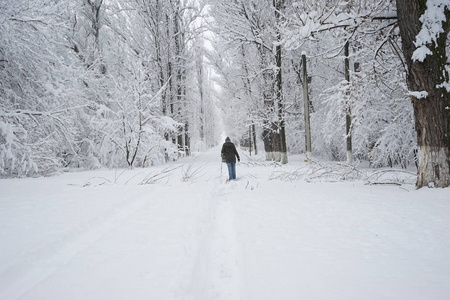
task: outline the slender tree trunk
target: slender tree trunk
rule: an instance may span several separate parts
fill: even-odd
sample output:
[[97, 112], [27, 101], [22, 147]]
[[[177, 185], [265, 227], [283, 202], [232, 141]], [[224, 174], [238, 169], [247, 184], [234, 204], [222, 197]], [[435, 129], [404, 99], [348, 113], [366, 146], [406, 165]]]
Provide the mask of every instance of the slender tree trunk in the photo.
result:
[[[348, 100], [346, 104], [346, 138], [347, 158], [347, 162], [348, 164], [352, 164], [353, 160], [352, 151], [352, 146], [351, 125], [352, 122], [351, 117], [351, 112], [350, 101]], [[345, 55], [345, 59], [344, 63], [345, 67], [345, 79], [349, 85], [350, 83], [350, 73], [349, 52], [349, 43], [347, 40], [347, 42], [344, 49]], [[348, 95], [349, 98], [352, 95]]]
[[206, 145], [206, 141], [205, 114], [205, 110], [204, 87], [204, 67], [203, 54], [200, 49], [200, 47], [198, 47], [196, 60], [197, 76], [197, 84], [199, 93], [200, 107], [200, 115], [199, 117], [200, 121], [199, 128], [200, 134], [200, 138], [205, 145]]
[[[167, 72], [168, 88], [167, 86], [168, 92], [168, 101], [167, 105], [169, 110], [169, 114], [173, 119], [174, 109], [174, 89], [175, 91], [174, 85], [173, 70], [172, 61], [172, 57], [173, 55], [171, 47], [171, 43], [168, 43], [168, 45], [166, 49], [167, 53]], [[171, 27], [169, 16], [166, 12], [165, 19], [166, 17], [166, 29], [167, 39], [171, 39], [172, 33], [170, 29]]]
[[[182, 40], [183, 36], [182, 32], [180, 28], [180, 10], [179, 3], [180, 2], [176, 1], [172, 4], [174, 12], [173, 19], [174, 37], [175, 70], [176, 68], [176, 88], [175, 90], [176, 94], [175, 96], [177, 108], [177, 121], [183, 123], [184, 116], [183, 115], [183, 108], [185, 99], [183, 85], [184, 85], [183, 78], [183, 68], [181, 60], [182, 50]], [[184, 140], [185, 142], [185, 130], [184, 125], [180, 127], [177, 138], [178, 149], [186, 154]]]
[[248, 137], [249, 145], [249, 154], [251, 157], [252, 149], [252, 127], [253, 126], [249, 125]]
[[254, 150], [255, 155], [259, 154], [258, 153], [257, 149], [256, 136], [256, 127], [254, 123], [252, 123], [252, 130]]
[[191, 152], [190, 148], [190, 131], [189, 124], [190, 123], [186, 122], [184, 128], [185, 128], [184, 133], [185, 152], [186, 156], [190, 156]]
[[310, 106], [309, 101], [308, 82], [306, 58], [306, 53], [302, 53], [302, 75], [303, 91], [304, 109], [305, 131], [305, 141], [306, 159], [310, 161], [312, 150], [311, 140], [310, 119], [310, 113], [309, 108]]
[[[277, 73], [275, 78], [276, 82], [276, 95], [277, 101], [278, 125], [279, 127], [277, 131], [279, 134], [278, 141], [279, 139], [279, 149], [281, 157], [280, 160], [282, 164], [286, 164], [288, 162], [287, 151], [286, 138], [284, 116], [284, 100], [282, 88], [282, 55], [280, 42], [281, 38], [281, 34], [277, 25], [277, 42], [275, 57], [276, 59]], [[277, 24], [281, 24], [281, 16], [280, 12], [284, 3], [284, 0], [273, 0], [273, 4], [275, 9], [275, 17]]]
[[427, 0], [397, 0], [397, 8], [400, 32], [402, 40], [403, 51], [407, 64], [407, 82], [410, 92], [427, 92], [427, 97], [419, 97], [411, 96], [414, 110], [418, 144], [418, 171], [416, 187], [420, 188], [424, 186], [446, 187], [450, 186], [450, 108], [450, 93], [440, 85], [449, 80], [449, 74], [445, 67], [447, 62], [446, 49], [446, 42], [450, 27], [450, 12], [448, 7], [445, 12], [446, 20], [442, 23], [443, 31], [433, 43], [426, 45], [431, 52], [423, 61], [413, 60], [413, 54], [416, 49], [415, 43], [417, 35], [423, 26], [419, 19], [427, 8]]

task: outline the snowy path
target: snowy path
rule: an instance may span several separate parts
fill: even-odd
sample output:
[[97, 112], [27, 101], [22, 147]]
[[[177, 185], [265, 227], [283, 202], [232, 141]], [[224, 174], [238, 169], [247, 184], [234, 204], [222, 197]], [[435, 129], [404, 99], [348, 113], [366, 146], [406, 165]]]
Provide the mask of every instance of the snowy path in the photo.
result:
[[201, 274], [196, 274], [193, 278], [194, 284], [206, 284], [199, 292], [194, 293], [191, 299], [195, 299], [195, 295], [202, 295], [201, 299], [228, 299], [233, 300], [242, 299], [240, 265], [238, 247], [234, 222], [234, 211], [231, 197], [232, 191], [231, 183], [226, 187], [222, 186], [218, 188], [217, 193], [213, 195], [211, 201], [215, 202], [214, 212], [211, 215], [211, 221], [208, 225], [208, 231], [203, 244], [204, 249], [200, 253], [202, 257], [200, 265], [203, 270]]
[[[225, 170], [223, 169], [223, 176], [213, 179], [213, 184], [209, 186], [208, 199], [209, 206], [207, 214], [203, 216], [205, 219], [199, 232], [200, 237], [198, 247], [194, 256], [195, 260], [191, 268], [193, 272], [187, 286], [183, 291], [180, 299], [227, 299], [232, 300], [243, 299], [241, 273], [238, 252], [238, 243], [236, 239], [236, 232], [234, 226], [234, 211], [232, 199], [233, 192], [236, 188], [235, 182], [225, 184]], [[217, 153], [211, 152], [201, 156], [197, 161], [200, 165], [211, 170], [215, 169], [214, 164], [217, 168]]]
[[0, 300], [61, 299], [132, 299], [205, 300], [324, 299], [369, 299], [450, 300], [450, 189], [423, 189], [416, 192], [412, 186], [368, 186], [360, 182], [318, 182], [268, 180], [275, 172], [296, 170], [305, 164], [300, 161], [282, 167], [270, 164], [245, 161], [237, 166], [238, 180], [225, 184], [225, 167], [221, 176], [217, 149], [170, 165], [124, 172], [96, 171], [63, 174], [59, 177], [0, 181]]

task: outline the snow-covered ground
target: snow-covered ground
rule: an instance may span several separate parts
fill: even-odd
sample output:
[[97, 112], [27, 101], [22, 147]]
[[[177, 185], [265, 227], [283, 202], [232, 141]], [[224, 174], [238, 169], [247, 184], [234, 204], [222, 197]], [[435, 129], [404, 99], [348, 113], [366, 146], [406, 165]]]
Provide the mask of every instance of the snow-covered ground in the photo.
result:
[[[254, 300], [273, 299], [321, 299], [346, 300], [403, 299], [450, 300], [450, 189], [415, 189], [410, 174], [401, 172], [379, 172], [375, 170], [353, 169], [338, 164], [308, 165], [298, 156], [285, 166], [254, 160], [244, 156], [237, 168], [238, 180], [226, 184], [226, 167], [220, 165], [219, 147], [211, 151], [164, 166], [128, 171], [105, 170], [67, 173], [57, 177], [29, 179], [6, 179], [0, 181], [0, 300], [56, 299], [110, 300], [117, 299], [250, 299]], [[394, 179], [402, 185], [382, 184]]]

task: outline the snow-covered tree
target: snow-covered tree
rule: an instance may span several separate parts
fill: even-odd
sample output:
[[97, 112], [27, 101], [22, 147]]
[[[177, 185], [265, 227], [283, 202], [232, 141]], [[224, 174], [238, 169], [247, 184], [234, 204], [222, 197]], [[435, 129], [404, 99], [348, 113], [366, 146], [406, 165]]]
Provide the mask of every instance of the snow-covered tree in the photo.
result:
[[76, 153], [72, 143], [76, 134], [73, 110], [81, 105], [78, 97], [82, 97], [78, 89], [78, 74], [72, 58], [65, 47], [67, 30], [66, 21], [70, 14], [71, 4], [58, 1], [9, 1], [1, 0], [0, 5], [0, 150], [0, 174], [4, 176], [33, 176], [39, 174], [49, 174], [55, 172], [67, 164], [67, 158]]
[[[345, 109], [350, 106], [352, 122], [350, 127], [354, 154], [358, 159], [369, 159], [374, 167], [399, 164], [404, 167], [414, 161], [415, 145], [412, 123], [412, 108], [404, 96], [405, 89], [403, 60], [399, 45], [400, 41], [398, 31], [395, 27], [396, 20], [394, 3], [388, 1], [342, 2], [318, 1], [307, 8], [305, 3], [293, 3], [293, 14], [289, 15], [291, 21], [286, 28], [287, 32], [285, 42], [290, 49], [303, 49], [309, 54], [309, 68], [312, 81], [310, 94], [314, 109], [312, 117], [313, 142], [314, 152], [332, 158], [342, 160], [345, 156]], [[348, 42], [350, 50], [349, 55], [350, 82], [344, 82], [345, 61], [344, 48]]]

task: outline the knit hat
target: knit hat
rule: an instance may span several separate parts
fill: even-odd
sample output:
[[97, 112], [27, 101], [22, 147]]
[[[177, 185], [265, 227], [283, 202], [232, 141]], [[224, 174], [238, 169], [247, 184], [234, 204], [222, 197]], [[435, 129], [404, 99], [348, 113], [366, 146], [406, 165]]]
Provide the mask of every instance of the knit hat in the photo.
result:
[[231, 142], [230, 138], [228, 136], [225, 140], [225, 142]]

